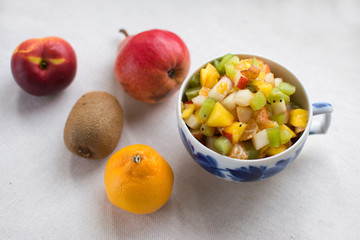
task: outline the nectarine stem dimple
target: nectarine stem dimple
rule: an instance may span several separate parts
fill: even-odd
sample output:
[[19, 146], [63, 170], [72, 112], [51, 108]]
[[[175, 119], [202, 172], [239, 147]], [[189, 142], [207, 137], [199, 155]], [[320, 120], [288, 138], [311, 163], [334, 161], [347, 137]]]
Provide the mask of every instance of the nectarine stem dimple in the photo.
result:
[[40, 68], [42, 69], [46, 69], [48, 65], [48, 64], [45, 60], [41, 60], [40, 64]]
[[138, 163], [137, 164], [141, 162], [142, 158], [142, 156], [138, 154], [134, 155], [131, 159], [134, 163]]
[[128, 37], [129, 36], [126, 30], [124, 29], [121, 29], [118, 31], [122, 33], [126, 36], [124, 37]]

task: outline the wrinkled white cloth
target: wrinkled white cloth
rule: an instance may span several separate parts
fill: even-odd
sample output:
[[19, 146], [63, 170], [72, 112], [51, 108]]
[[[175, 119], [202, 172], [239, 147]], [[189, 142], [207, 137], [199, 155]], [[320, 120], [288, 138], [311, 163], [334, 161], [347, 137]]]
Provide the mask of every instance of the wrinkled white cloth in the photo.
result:
[[[356, 105], [360, 102], [358, 73], [360, 46], [360, 3], [354, 0], [322, 1], [147, 1], [0, 1], [0, 8], [0, 239], [357, 239], [360, 233], [358, 225], [360, 212], [359, 147], [358, 143], [360, 110]], [[328, 134], [309, 136], [300, 156], [283, 172], [273, 178], [253, 183], [235, 183], [216, 178], [199, 167], [187, 153], [179, 137], [175, 113], [177, 94], [164, 103], [151, 105], [139, 102], [127, 96], [116, 81], [113, 70], [117, 46], [124, 37], [117, 31], [123, 27], [131, 34], [155, 28], [166, 29], [178, 34], [188, 46], [191, 54], [191, 72], [207, 61], [228, 53], [252, 53], [272, 59], [288, 68], [302, 80], [312, 101], [327, 101], [334, 105], [332, 122]], [[175, 182], [171, 197], [167, 204], [157, 212], [147, 215], [134, 215], [115, 207], [108, 201], [104, 186], [104, 170], [107, 160], [87, 160], [76, 157], [67, 151], [63, 141], [63, 128], [71, 108], [84, 93], [95, 90], [106, 91], [116, 96], [125, 111], [125, 127], [117, 149], [136, 143], [151, 145], [168, 161], [174, 170]], [[25, 39], [57, 35], [67, 40], [76, 51], [78, 63], [76, 78], [68, 88], [56, 96], [40, 97], [31, 96], [20, 89], [13, 79], [10, 69], [10, 61], [13, 50]]]

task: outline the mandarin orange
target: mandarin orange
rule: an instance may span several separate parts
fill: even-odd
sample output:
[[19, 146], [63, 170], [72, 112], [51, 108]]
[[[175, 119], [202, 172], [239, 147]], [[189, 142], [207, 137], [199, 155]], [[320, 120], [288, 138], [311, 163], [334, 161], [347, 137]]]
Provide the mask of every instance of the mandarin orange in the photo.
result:
[[146, 214], [154, 212], [161, 208], [167, 202], [171, 195], [174, 179], [173, 170], [166, 160], [155, 150], [147, 145], [136, 144], [125, 147], [113, 154], [107, 163], [105, 170], [105, 186], [107, 195], [111, 203], [118, 207], [130, 212], [138, 214]]

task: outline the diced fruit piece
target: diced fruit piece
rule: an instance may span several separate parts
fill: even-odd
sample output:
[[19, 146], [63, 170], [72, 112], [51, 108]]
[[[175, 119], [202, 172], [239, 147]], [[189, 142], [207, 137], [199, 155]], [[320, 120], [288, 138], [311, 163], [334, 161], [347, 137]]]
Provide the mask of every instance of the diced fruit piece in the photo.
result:
[[216, 101], [220, 101], [224, 99], [225, 97], [229, 92], [233, 86], [233, 82], [228, 77], [224, 76], [225, 77], [222, 77], [220, 81], [212, 88], [208, 94], [208, 96]]
[[219, 59], [215, 59], [212, 63], [213, 65], [217, 70], [219, 73], [218, 67], [220, 63], [220, 60]]
[[232, 78], [233, 83], [234, 81], [234, 86], [236, 86], [236, 82], [237, 84], [239, 80], [242, 75], [241, 76], [240, 70], [239, 70], [234, 67], [236, 69], [234, 70], [235, 72], [234, 78]]
[[228, 61], [233, 57], [233, 54], [229, 53], [227, 54], [224, 56], [223, 56], [218, 65], [217, 68], [218, 71], [221, 75], [225, 73], [225, 64], [229, 62]]
[[275, 78], [274, 81], [275, 87], [279, 87], [277, 86], [282, 82], [283, 82], [282, 78]]
[[280, 143], [283, 144], [284, 144], [290, 141], [291, 138], [296, 137], [296, 135], [289, 127], [284, 124], [280, 125], [279, 124], [280, 134]]
[[280, 101], [278, 100], [283, 99], [283, 95], [284, 95], [277, 87], [273, 87], [267, 99], [268, 102], [271, 103], [275, 101]]
[[263, 81], [264, 79], [266, 74], [262, 71], [261, 71], [257, 77], [256, 80]]
[[238, 56], [234, 56], [227, 62], [233, 65], [234, 66], [239, 64], [240, 62], [240, 60]]
[[182, 118], [185, 119], [189, 117], [194, 111], [195, 109], [195, 105], [193, 104], [185, 104], [184, 110], [183, 110], [182, 114]]
[[256, 93], [258, 90], [258, 82], [261, 82], [257, 80], [249, 80], [246, 86], [246, 89], [250, 90], [252, 93]]
[[225, 155], [229, 154], [232, 148], [232, 146], [231, 142], [228, 138], [224, 136], [220, 136], [214, 140], [214, 149], [215, 151], [220, 153], [224, 155]]
[[237, 56], [233, 56], [224, 66], [225, 72], [228, 77], [233, 80], [235, 79], [236, 74], [240, 73], [241, 72], [235, 69], [235, 65], [239, 64], [240, 62], [239, 58]]
[[258, 90], [261, 90], [265, 96], [267, 98], [270, 94], [273, 87], [271, 84], [263, 81], [260, 81], [263, 83], [258, 86]]
[[269, 147], [270, 146], [266, 146], [260, 149], [259, 150], [258, 158], [261, 159], [261, 158], [265, 158], [267, 156], [266, 151]]
[[280, 125], [284, 124], [285, 120], [285, 116], [286, 116], [285, 112], [283, 113], [282, 113], [275, 115], [272, 116], [272, 120], [276, 121], [279, 125]]
[[[206, 125], [213, 127], [224, 127], [228, 126], [233, 122], [235, 117], [224, 107], [218, 102], [217, 101], [211, 112], [205, 123], [206, 123]], [[204, 106], [206, 102], [206, 100], [203, 105]], [[200, 114], [201, 116], [201, 112], [200, 110]]]
[[219, 78], [220, 78], [220, 75], [215, 67], [210, 63], [208, 63], [205, 68], [201, 69], [200, 72], [200, 82], [202, 87], [206, 87], [211, 88], [217, 83]]
[[214, 127], [210, 127], [205, 124], [202, 124], [200, 128], [201, 133], [206, 136], [209, 137], [213, 136], [214, 134], [215, 129]]
[[304, 131], [305, 129], [305, 127], [295, 127], [295, 133], [297, 134]]
[[269, 146], [272, 147], [279, 147], [280, 145], [280, 130], [279, 126], [274, 127], [265, 129], [267, 130], [267, 134], [269, 139]]
[[243, 89], [238, 91], [234, 98], [237, 105], [241, 107], [245, 107], [250, 105], [252, 98], [253, 100], [254, 95], [251, 91], [247, 89]]
[[201, 125], [201, 121], [200, 123], [194, 114], [191, 114], [188, 118], [184, 119], [185, 122], [190, 128], [195, 129], [199, 129]]
[[263, 72], [266, 74], [271, 72], [270, 67], [268, 64], [265, 64], [263, 68]]
[[286, 110], [287, 110], [285, 101], [282, 99], [278, 100], [280, 101], [276, 101], [271, 103], [272, 109], [274, 115], [278, 115], [286, 112]]
[[242, 70], [241, 73], [243, 75], [250, 80], [256, 79], [256, 78], [259, 74], [261, 70], [257, 67], [255, 65], [251, 65], [249, 69], [245, 70]]
[[189, 87], [199, 87], [200, 85], [200, 74], [198, 73], [196, 74], [194, 74], [189, 81]]
[[269, 120], [265, 123], [258, 123], [259, 128], [262, 129], [267, 128], [271, 128], [279, 125], [278, 124], [278, 123], [274, 121]]
[[207, 98], [207, 97], [203, 95], [199, 95], [191, 99], [192, 103], [194, 104], [196, 108], [200, 108], [204, 102]]
[[208, 96], [209, 91], [210, 93], [211, 88], [206, 87], [202, 87], [199, 92], [199, 95]]
[[196, 108], [194, 114], [198, 121], [203, 124], [205, 122], [199, 115], [200, 109], [202, 108]]
[[295, 94], [296, 88], [295, 86], [290, 84], [286, 82], [280, 82], [277, 87], [285, 94], [289, 96], [293, 94], [294, 92]]
[[214, 150], [214, 140], [218, 137], [213, 136], [211, 137], [206, 137], [205, 142], [205, 146], [212, 150]]
[[232, 111], [236, 108], [236, 104], [235, 103], [234, 98], [236, 94], [236, 92], [233, 92], [231, 93], [227, 96], [220, 102], [227, 110]]
[[290, 97], [282, 92], [281, 92], [279, 88], [275, 87], [271, 89], [271, 91], [268, 97], [267, 96], [267, 101], [270, 103], [278, 101], [281, 99], [284, 99], [286, 104], [287, 103], [290, 101]]
[[251, 66], [251, 61], [253, 60], [249, 59], [244, 59], [243, 61], [246, 67], [246, 69], [249, 69]]
[[239, 121], [245, 123], [249, 122], [249, 121], [252, 117], [252, 109], [249, 107], [236, 107], [237, 115]]
[[270, 143], [269, 140], [268, 136], [267, 129], [264, 129], [255, 134], [256, 135], [252, 138], [252, 142], [253, 144], [255, 149], [258, 150], [266, 146]]
[[244, 76], [240, 73], [238, 74], [240, 74], [238, 79], [235, 79], [234, 82], [235, 86], [240, 89], [244, 89], [247, 85], [249, 81], [249, 79]]
[[250, 139], [253, 138], [256, 134], [259, 128], [255, 120], [254, 119], [250, 119], [250, 120], [247, 124], [247, 126], [245, 130], [240, 139], [240, 141], [245, 141]]
[[234, 80], [234, 78], [236, 74], [235, 70], [234, 65], [233, 65], [230, 63], [226, 63], [225, 66], [225, 70], [226, 74], [230, 79]]
[[261, 90], [256, 93], [255, 93], [253, 98], [252, 99], [250, 103], [250, 107], [255, 111], [259, 110], [263, 107], [265, 106], [266, 102], [266, 98]]
[[191, 134], [199, 141], [203, 141], [202, 140], [203, 135], [199, 129], [190, 129]]
[[267, 73], [264, 78], [264, 81], [271, 84], [273, 86], [275, 86], [274, 78], [274, 74], [270, 72], [271, 73]]
[[269, 148], [265, 150], [266, 155], [272, 156], [280, 153], [286, 150], [287, 149], [286, 146], [282, 145], [278, 146], [280, 147], [269, 147]]
[[293, 126], [296, 127], [300, 127], [305, 128], [307, 124], [308, 118], [308, 111], [303, 109], [295, 109], [290, 111], [289, 123]]
[[260, 69], [260, 66], [256, 58], [254, 57], [252, 60], [251, 64], [256, 66], [256, 67]]
[[241, 136], [246, 128], [246, 123], [238, 122], [234, 122], [229, 126], [224, 128], [222, 132], [223, 135], [229, 138], [232, 142], [232, 143], [236, 143], [239, 142]]
[[248, 159], [254, 159], [258, 158], [259, 151], [255, 149], [255, 148], [251, 141], [244, 141], [246, 142], [242, 142], [242, 143], [246, 149], [247, 155], [248, 155]]
[[260, 123], [264, 124], [268, 122], [268, 113], [266, 107], [262, 107], [257, 113], [256, 117], [256, 121], [259, 123]]
[[229, 157], [230, 157], [238, 159], [248, 159], [248, 155], [247, 151], [245, 147], [242, 143], [234, 143], [232, 149], [229, 155]]
[[186, 95], [188, 100], [190, 100], [195, 97], [199, 95], [200, 87], [193, 87], [195, 88], [190, 88], [186, 89], [185, 94]]
[[209, 116], [213, 109], [216, 104], [216, 102], [215, 100], [211, 98], [207, 98], [202, 105], [199, 112], [199, 116], [204, 122]]

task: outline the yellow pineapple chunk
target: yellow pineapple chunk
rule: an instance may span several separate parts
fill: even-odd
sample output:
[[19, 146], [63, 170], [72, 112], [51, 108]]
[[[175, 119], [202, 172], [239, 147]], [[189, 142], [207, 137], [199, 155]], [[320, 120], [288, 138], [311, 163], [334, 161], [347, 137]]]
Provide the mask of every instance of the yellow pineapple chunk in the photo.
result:
[[218, 81], [220, 77], [220, 76], [216, 68], [210, 63], [208, 63], [205, 68], [201, 69], [200, 72], [200, 83], [202, 87], [213, 88], [215, 85]]
[[280, 131], [287, 131], [291, 133], [291, 138], [292, 138], [296, 137], [296, 133], [290, 129], [287, 125], [283, 124], [281, 124], [280, 126], [279, 124]]
[[308, 111], [303, 109], [295, 109], [291, 111], [290, 112], [289, 122], [292, 126], [297, 127], [305, 128], [307, 124], [308, 118]]
[[199, 115], [200, 109], [202, 108], [197, 108], [199, 109], [196, 109], [194, 114], [197, 119], [200, 123], [204, 123], [204, 121]]
[[265, 150], [266, 155], [272, 156], [280, 153], [286, 150], [287, 149], [285, 145], [281, 145], [278, 147], [270, 147]]
[[182, 118], [185, 119], [187, 118], [194, 112], [195, 108], [195, 104], [185, 104], [184, 110], [183, 110], [182, 114]]
[[264, 71], [261, 71], [257, 77], [258, 80], [263, 80], [264, 79], [266, 74], [265, 73]]
[[222, 132], [223, 135], [229, 138], [232, 142], [233, 143], [238, 143], [243, 133], [246, 128], [247, 124], [246, 123], [238, 122], [234, 122], [229, 126], [224, 128]]
[[226, 127], [230, 125], [231, 125], [235, 118], [229, 111], [218, 102], [216, 102], [216, 103], [208, 118], [205, 123], [207, 126], [214, 127]]
[[268, 98], [269, 95], [273, 87], [272, 84], [268, 83], [264, 81], [260, 81], [263, 83], [259, 85], [261, 86], [257, 86], [258, 90], [261, 90], [266, 98]]

